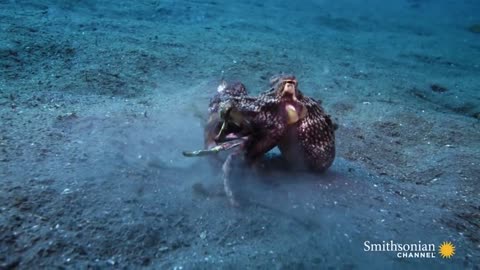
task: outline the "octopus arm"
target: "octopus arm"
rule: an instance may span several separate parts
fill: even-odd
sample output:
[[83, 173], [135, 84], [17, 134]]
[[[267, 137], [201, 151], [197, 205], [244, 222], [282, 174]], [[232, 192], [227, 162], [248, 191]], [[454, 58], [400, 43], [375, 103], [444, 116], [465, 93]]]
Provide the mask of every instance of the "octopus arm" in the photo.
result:
[[307, 115], [297, 127], [298, 141], [303, 153], [304, 159], [310, 168], [316, 171], [322, 171], [328, 168], [332, 163], [335, 156], [335, 138], [334, 133], [335, 127], [330, 118], [319, 104], [312, 99], [304, 101], [307, 109]]

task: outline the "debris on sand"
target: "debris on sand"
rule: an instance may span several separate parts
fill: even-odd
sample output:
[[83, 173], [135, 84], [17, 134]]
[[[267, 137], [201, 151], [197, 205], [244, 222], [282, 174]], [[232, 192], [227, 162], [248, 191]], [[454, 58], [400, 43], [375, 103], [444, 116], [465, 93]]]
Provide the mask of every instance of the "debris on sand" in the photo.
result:
[[199, 236], [201, 236], [199, 237], [203, 240], [206, 239], [207, 235], [207, 232], [206, 231], [202, 231]]
[[480, 24], [473, 24], [468, 27], [468, 31], [472, 32], [470, 33], [480, 34]]
[[69, 112], [71, 113], [62, 114], [64, 115], [59, 115], [57, 116], [57, 120], [62, 121], [66, 120], [70, 120], [77, 119], [78, 117], [76, 113], [77, 112]]
[[430, 86], [431, 90], [438, 93], [442, 93], [447, 91], [449, 90], [445, 87], [438, 84], [431, 84]]

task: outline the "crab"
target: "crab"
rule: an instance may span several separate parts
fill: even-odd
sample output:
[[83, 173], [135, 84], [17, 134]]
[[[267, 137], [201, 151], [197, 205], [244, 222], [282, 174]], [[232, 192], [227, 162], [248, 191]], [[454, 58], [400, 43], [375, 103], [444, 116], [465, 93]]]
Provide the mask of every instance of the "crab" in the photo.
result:
[[[209, 109], [209, 116], [204, 131], [204, 145], [207, 149], [211, 149], [223, 145], [218, 143], [223, 141], [224, 142], [232, 138], [239, 138], [241, 134], [245, 133], [246, 130], [241, 130], [242, 125], [233, 121], [225, 121], [225, 108], [221, 104], [230, 99], [246, 97], [248, 93], [244, 85], [239, 82], [228, 84], [223, 80], [217, 89], [217, 93], [210, 101], [208, 111]], [[244, 124], [242, 128], [247, 128]]]
[[335, 157], [335, 138], [334, 133], [336, 126], [318, 101], [304, 95], [299, 89], [295, 76], [289, 75], [274, 76], [270, 81], [270, 89], [255, 97], [249, 95], [244, 85], [240, 83], [228, 84], [220, 84], [218, 93], [211, 101], [209, 106], [210, 116], [205, 129], [205, 150], [183, 153], [190, 156], [215, 153], [230, 149], [234, 149], [227, 157], [222, 167], [223, 171], [224, 189], [232, 205], [240, 205], [232, 189], [231, 177], [230, 177], [234, 162], [237, 160], [249, 166], [256, 166], [267, 152], [277, 146], [285, 162], [291, 169], [318, 172], [323, 172], [331, 166]]

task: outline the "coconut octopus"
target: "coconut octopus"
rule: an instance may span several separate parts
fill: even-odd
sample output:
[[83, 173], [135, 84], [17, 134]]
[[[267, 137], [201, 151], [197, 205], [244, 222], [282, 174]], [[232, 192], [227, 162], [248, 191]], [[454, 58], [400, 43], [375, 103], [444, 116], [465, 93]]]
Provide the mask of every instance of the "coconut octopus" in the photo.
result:
[[306, 96], [300, 91], [296, 78], [292, 75], [281, 75], [273, 77], [270, 81], [270, 89], [257, 96], [249, 96], [245, 86], [239, 82], [228, 84], [224, 82], [218, 87], [218, 92], [211, 100], [209, 106], [209, 118], [205, 127], [204, 138], [205, 150], [189, 152], [183, 152], [187, 156], [195, 156], [216, 153], [230, 149], [234, 149], [226, 158], [222, 166], [225, 192], [232, 205], [237, 206], [239, 203], [233, 191], [230, 174], [235, 160], [251, 166], [255, 167], [267, 152], [275, 147], [279, 148], [282, 158], [291, 169], [318, 172], [323, 172], [331, 166], [335, 157], [335, 134], [336, 126], [317, 100]]

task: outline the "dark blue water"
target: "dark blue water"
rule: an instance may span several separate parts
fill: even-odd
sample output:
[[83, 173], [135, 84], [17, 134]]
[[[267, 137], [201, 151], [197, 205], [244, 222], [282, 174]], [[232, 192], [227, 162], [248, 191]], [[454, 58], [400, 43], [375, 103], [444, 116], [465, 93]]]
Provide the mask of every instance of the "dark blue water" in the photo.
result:
[[[43, 1], [0, 1], [0, 269], [362, 269], [480, 269], [480, 128], [480, 2], [411, 0], [373, 1], [172, 1]], [[215, 94], [221, 79], [243, 82], [253, 97], [268, 88], [269, 77], [282, 72], [295, 74], [303, 94], [321, 101], [324, 109], [338, 125], [336, 136], [337, 155], [333, 166], [323, 174], [287, 172], [275, 166], [265, 171], [242, 167], [237, 180], [245, 202], [240, 208], [231, 207], [223, 191], [222, 170], [204, 158], [185, 158], [181, 151], [201, 149], [209, 99]], [[434, 246], [433, 250], [417, 252], [386, 251], [382, 244], [393, 243], [396, 249], [418, 243]], [[451, 242], [456, 250], [445, 259], [439, 252], [442, 242]], [[382, 251], [372, 251], [370, 244], [378, 244]], [[407, 256], [426, 256], [434, 258], [411, 258]]]

